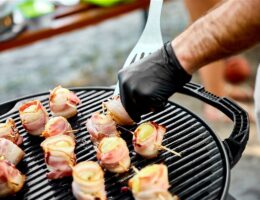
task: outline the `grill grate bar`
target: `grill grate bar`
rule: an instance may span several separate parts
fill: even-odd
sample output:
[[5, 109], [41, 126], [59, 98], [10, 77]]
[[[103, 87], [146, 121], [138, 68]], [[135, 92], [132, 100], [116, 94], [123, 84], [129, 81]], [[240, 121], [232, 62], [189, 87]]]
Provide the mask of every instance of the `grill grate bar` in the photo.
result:
[[[189, 179], [181, 183], [176, 187], [174, 187], [174, 190], [179, 194], [181, 199], [186, 199], [188, 195], [192, 200], [193, 198], [192, 198], [194, 191], [196, 191], [199, 187], [202, 194], [203, 193], [205, 186], [208, 185], [209, 181], [208, 181], [209, 179], [213, 181], [214, 180], [216, 180], [216, 177], [220, 177], [219, 176], [222, 172], [222, 170], [220, 169], [213, 174], [210, 175], [208, 172], [210, 170], [214, 170], [216, 166], [212, 166], [207, 169], [202, 171]], [[179, 193], [179, 191], [184, 188], [186, 189]], [[189, 186], [188, 188], [186, 185], [187, 183]], [[196, 196], [194, 199], [197, 199]], [[216, 163], [216, 165], [218, 164], [220, 163]]]
[[[36, 178], [40, 176], [45, 176], [47, 172], [47, 168], [46, 170], [41, 170], [40, 171], [38, 170], [33, 172], [35, 173], [31, 173], [27, 175], [27, 177], [26, 181], [31, 184], [31, 180], [32, 181]], [[44, 165], [41, 166], [44, 167]]]
[[[191, 174], [200, 169], [203, 168], [207, 169], [208, 165], [209, 165], [217, 161], [218, 160], [220, 155], [217, 155], [211, 158], [209, 159], [211, 160], [205, 160], [207, 159], [209, 155], [207, 154], [203, 154], [205, 155], [202, 155], [193, 160], [191, 163], [187, 163], [180, 168], [177, 169], [170, 173], [169, 172], [169, 176], [177, 177], [176, 176], [177, 174], [181, 172], [182, 175], [175, 179], [173, 180], [177, 182], [181, 180], [187, 178], [185, 177], [190, 177]], [[173, 167], [174, 169], [174, 163], [168, 167]], [[196, 166], [197, 163], [200, 163], [200, 166]]]
[[186, 199], [193, 199], [197, 198], [195, 199], [201, 198], [201, 193], [208, 193], [208, 195], [204, 197], [204, 200], [207, 196], [207, 199], [215, 199], [216, 197], [212, 192], [210, 193], [207, 191], [214, 190], [216, 188], [218, 188], [218, 184], [222, 182], [223, 181], [223, 177], [221, 177], [222, 172], [222, 171], [218, 172], [215, 172], [216, 177], [219, 176], [221, 176], [217, 178], [214, 177], [215, 180], [210, 184], [205, 186], [201, 191], [197, 192], [196, 192], [191, 196], [188, 198]]
[[[209, 193], [207, 196], [201, 198], [201, 200], [207, 200], [211, 199], [218, 200], [219, 198], [218, 199], [218, 195], [221, 191], [221, 188], [216, 186], [215, 185], [216, 189], [210, 192]], [[215, 181], [217, 185], [218, 182], [219, 181]]]
[[[28, 193], [26, 193], [25, 198], [28, 197], [30, 197], [30, 199], [37, 199], [38, 195], [43, 193], [46, 192], [47, 190], [51, 190], [51, 186], [48, 183], [50, 182], [45, 178], [44, 180], [44, 177], [41, 177], [40, 181], [36, 184], [31, 184], [33, 185], [27, 184], [27, 186], [29, 189]], [[43, 188], [46, 190], [43, 192], [42, 191]]]

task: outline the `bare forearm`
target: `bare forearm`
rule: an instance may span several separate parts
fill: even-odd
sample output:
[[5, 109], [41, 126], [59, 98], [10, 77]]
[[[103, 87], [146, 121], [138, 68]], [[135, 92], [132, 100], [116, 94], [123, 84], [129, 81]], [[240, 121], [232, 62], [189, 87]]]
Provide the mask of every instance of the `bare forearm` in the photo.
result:
[[239, 52], [246, 49], [260, 41], [260, 0], [229, 0], [217, 8], [194, 23], [175, 39], [172, 41], [172, 45], [179, 60], [182, 65], [190, 74], [197, 70], [204, 65], [216, 60]]

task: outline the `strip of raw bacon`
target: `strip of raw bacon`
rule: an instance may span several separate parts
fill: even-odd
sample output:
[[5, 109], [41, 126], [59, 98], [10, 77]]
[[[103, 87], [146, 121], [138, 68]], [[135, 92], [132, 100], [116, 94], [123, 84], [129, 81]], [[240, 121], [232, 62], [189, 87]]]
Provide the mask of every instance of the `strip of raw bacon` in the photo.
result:
[[45, 155], [45, 160], [47, 167], [50, 172], [46, 175], [50, 179], [57, 179], [72, 175], [72, 167], [75, 165], [76, 161], [76, 157], [74, 151], [75, 147], [75, 143], [74, 139], [70, 136], [66, 135], [58, 135], [50, 137], [49, 137], [44, 140], [41, 144], [42, 149], [43, 148]]
[[86, 161], [79, 163], [73, 167], [73, 176], [72, 189], [73, 193], [77, 200], [93, 200], [97, 199], [102, 200], [107, 200], [106, 196], [104, 178], [104, 173], [102, 169], [96, 162], [90, 161]]
[[13, 164], [16, 165], [22, 160], [25, 154], [23, 150], [15, 144], [9, 140], [8, 140], [4, 138], [0, 138], [0, 158], [7, 160]]
[[21, 190], [25, 182], [26, 177], [20, 173], [20, 171], [16, 169], [14, 165], [9, 162], [5, 160], [0, 160], [0, 198], [12, 195], [16, 193]]
[[115, 96], [105, 102], [103, 102], [104, 107], [107, 109], [109, 115], [115, 120], [117, 124], [122, 125], [133, 125], [135, 123], [130, 117], [124, 108], [122, 104], [119, 96]]
[[100, 162], [101, 166], [102, 166], [111, 172], [118, 173], [123, 173], [127, 171], [128, 171], [130, 164], [129, 150], [128, 149], [126, 143], [122, 138], [118, 137], [106, 137], [104, 138], [103, 138], [98, 146], [97, 153], [97, 157]]
[[98, 144], [104, 137], [119, 136], [119, 132], [117, 131], [116, 124], [111, 117], [111, 116], [96, 112], [92, 114], [91, 118], [88, 119], [86, 124], [88, 132], [90, 133], [91, 139], [95, 144]]
[[66, 118], [69, 118], [75, 116], [77, 113], [77, 106], [80, 102], [80, 100], [76, 95], [76, 94], [69, 90], [60, 86], [59, 86], [50, 91], [49, 103], [51, 112], [55, 116], [62, 116]]
[[162, 143], [163, 137], [166, 131], [166, 128], [161, 125], [157, 124], [154, 122], [147, 122], [138, 126], [136, 130], [134, 132], [133, 139], [133, 143], [135, 151], [142, 156], [146, 158], [153, 158], [157, 156], [159, 150]]
[[48, 114], [45, 108], [44, 108], [39, 100], [34, 100], [23, 104], [19, 109], [20, 119], [21, 117], [22, 124], [25, 130], [29, 133], [33, 135], [37, 135], [37, 136], [41, 135], [41, 134], [44, 129], [45, 125], [49, 119]]
[[129, 180], [128, 184], [136, 200], [152, 200], [150, 199], [157, 200], [178, 200], [178, 197], [176, 196], [173, 197], [168, 191], [169, 186], [168, 175], [168, 171], [166, 166], [162, 164], [155, 164], [147, 166], [141, 170], [133, 177]]
[[75, 137], [72, 130], [70, 123], [67, 120], [67, 119], [61, 116], [57, 117], [54, 117], [50, 118], [50, 120], [46, 123], [44, 131], [42, 132], [42, 136], [46, 138], [49, 137], [57, 135], [68, 135], [72, 137], [73, 138]]
[[19, 133], [18, 128], [17, 128], [15, 123], [13, 119], [11, 118], [10, 118], [6, 120], [6, 123], [0, 123], [0, 138], [4, 138], [9, 140], [18, 145], [22, 144], [23, 140], [23, 138]]

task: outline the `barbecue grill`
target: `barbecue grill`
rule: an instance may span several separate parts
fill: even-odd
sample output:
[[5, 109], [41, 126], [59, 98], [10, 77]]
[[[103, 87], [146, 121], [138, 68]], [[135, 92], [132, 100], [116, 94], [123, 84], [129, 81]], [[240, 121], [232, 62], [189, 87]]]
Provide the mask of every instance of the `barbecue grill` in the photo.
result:
[[[168, 129], [163, 141], [163, 145], [182, 154], [181, 158], [166, 151], [162, 151], [157, 158], [149, 160], [142, 158], [134, 153], [132, 143], [132, 135], [128, 133], [125, 129], [134, 130], [136, 126], [126, 127], [121, 130], [122, 136], [126, 141], [129, 148], [132, 164], [139, 169], [149, 164], [156, 163], [164, 163], [168, 166], [170, 186], [170, 191], [178, 195], [181, 199], [196, 200], [226, 199], [228, 192], [230, 177], [230, 170], [237, 162], [240, 158], [248, 140], [249, 132], [249, 122], [247, 113], [231, 101], [225, 98], [220, 98], [205, 91], [203, 87], [192, 83], [187, 83], [179, 92], [199, 99], [214, 106], [227, 115], [234, 123], [234, 127], [230, 137], [226, 139], [222, 142], [205, 122], [189, 110], [173, 102], [169, 101], [164, 110], [157, 113], [150, 113], [142, 117], [142, 122], [151, 120], [163, 125]], [[21, 148], [25, 151], [26, 155], [17, 167], [20, 170], [28, 177], [23, 189], [14, 196], [7, 199], [32, 200], [70, 200], [74, 199], [71, 189], [72, 178], [66, 178], [58, 180], [48, 180], [46, 176], [47, 170], [44, 160], [44, 155], [40, 145], [43, 139], [29, 135], [23, 128], [19, 117], [18, 108], [23, 102], [33, 99], [39, 99], [50, 114], [48, 102], [49, 92], [36, 94], [4, 103], [0, 105], [0, 122], [4, 122], [8, 118], [12, 117], [15, 121], [18, 128], [21, 134], [24, 138], [24, 142]], [[85, 125], [86, 121], [91, 115], [94, 112], [102, 110], [101, 103], [113, 95], [114, 88], [101, 87], [89, 87], [87, 88], [76, 88], [70, 89], [78, 95], [82, 102], [78, 107], [78, 115], [69, 120], [73, 128], [80, 130], [76, 134], [77, 145], [75, 151], [77, 158], [77, 162], [88, 160], [96, 161], [96, 154]], [[120, 175], [107, 172], [105, 174], [105, 182], [108, 199], [113, 200], [134, 200], [130, 191], [126, 189], [128, 180], [135, 174], [130, 168], [129, 172]]]

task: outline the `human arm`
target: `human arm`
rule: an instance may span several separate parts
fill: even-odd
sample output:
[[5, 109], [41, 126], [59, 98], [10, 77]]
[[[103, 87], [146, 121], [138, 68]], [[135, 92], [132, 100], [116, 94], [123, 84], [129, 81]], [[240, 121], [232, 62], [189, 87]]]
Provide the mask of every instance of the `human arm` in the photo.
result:
[[259, 10], [260, 4], [260, 0], [229, 0], [218, 7], [194, 23], [169, 44], [167, 44], [161, 49], [129, 67], [120, 71], [119, 75], [120, 95], [122, 103], [130, 116], [136, 121], [138, 121], [138, 116], [145, 113], [163, 108], [169, 97], [187, 82], [190, 81], [190, 75], [204, 65], [221, 58], [225, 57], [243, 50], [260, 41], [260, 14]]
[[196, 71], [201, 67], [213, 61], [226, 57], [244, 50], [252, 46], [260, 41], [260, 11], [259, 13], [260, 4], [259, 0], [229, 0], [198, 20], [172, 41], [172, 46], [179, 61], [186, 71], [191, 74]]

